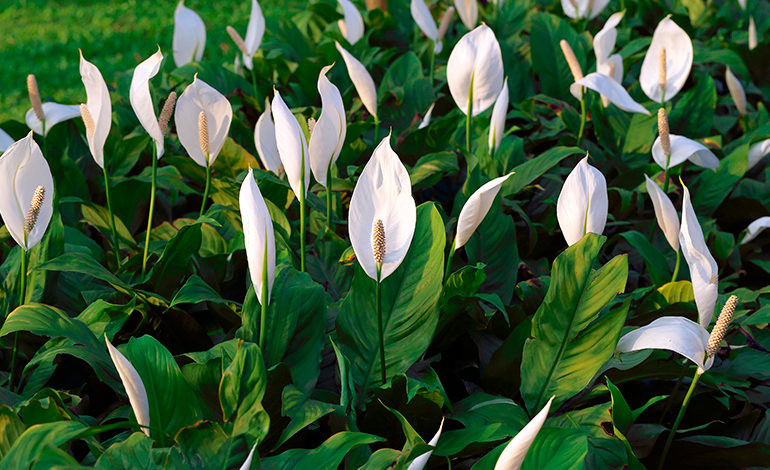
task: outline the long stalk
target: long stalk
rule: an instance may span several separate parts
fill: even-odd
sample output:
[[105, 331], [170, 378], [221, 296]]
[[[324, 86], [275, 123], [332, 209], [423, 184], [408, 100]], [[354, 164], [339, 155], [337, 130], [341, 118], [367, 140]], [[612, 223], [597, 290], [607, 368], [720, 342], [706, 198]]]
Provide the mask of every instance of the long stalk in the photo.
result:
[[212, 169], [212, 165], [208, 163], [208, 158], [207, 156], [206, 175], [206, 180], [202, 203], [199, 215], [199, 219], [203, 215], [210, 190], [211, 179]]
[[666, 167], [664, 173], [664, 184], [663, 189], [664, 193], [668, 193], [669, 181], [669, 177], [668, 177], [670, 161], [670, 154], [666, 156]]
[[680, 267], [681, 257], [680, 251], [681, 250], [677, 249], [676, 258], [676, 262], [673, 274], [671, 280], [671, 282], [675, 282], [677, 278]]
[[306, 267], [305, 240], [305, 218], [306, 206], [305, 170], [305, 155], [303, 150], [302, 155], [300, 177], [300, 193], [299, 197], [300, 207], [300, 245], [301, 253], [300, 251], [301, 271], [305, 273]]
[[581, 121], [578, 135], [577, 140], [577, 146], [580, 146], [582, 142], [587, 117], [586, 102], [585, 94], [583, 89], [581, 87]]
[[374, 116], [374, 144], [375, 148], [378, 145], [379, 141], [379, 135], [380, 121], [378, 117], [379, 116]]
[[671, 445], [676, 432], [689, 404], [689, 401], [693, 393], [699, 379], [702, 374], [700, 371], [697, 371], [685, 396], [681, 407], [665, 444], [658, 467], [658, 470], [662, 469], [664, 465], [666, 457]]
[[468, 98], [468, 104], [466, 118], [466, 152], [469, 153], [471, 152], [471, 138], [470, 134], [473, 104], [473, 84], [474, 78], [472, 74]]
[[151, 189], [150, 202], [148, 214], [148, 219], [143, 256], [142, 269], [142, 278], [145, 276], [148, 256], [148, 251], [150, 239], [155, 200], [157, 173], [157, 148], [152, 141], [152, 146], [153, 150], [152, 155], [152, 166]]
[[[28, 251], [22, 247], [22, 254], [20, 276], [19, 299], [19, 306], [24, 305], [26, 296], [27, 272], [27, 265]], [[17, 354], [18, 340], [18, 332], [14, 332], [14, 340], [12, 352], [10, 372], [9, 375], [9, 390], [13, 391], [13, 381]], [[25, 231], [24, 236], [24, 244], [27, 245], [27, 234]]]
[[117, 269], [120, 269], [121, 265], [120, 250], [119, 241], [116, 228], [115, 218], [111, 203], [109, 179], [107, 165], [105, 161], [104, 163], [103, 171], [105, 186], [105, 195], [110, 219], [112, 236], [113, 248], [115, 252], [117, 265]]
[[261, 112], [261, 102], [259, 96], [257, 85], [256, 76], [256, 72], [252, 63], [252, 69], [250, 70], [252, 79], [253, 91], [253, 97], [257, 104], [257, 111]]
[[381, 374], [382, 385], [387, 382], [384, 337], [382, 315], [381, 286], [381, 264], [377, 268], [376, 293], [376, 304], [378, 323], [379, 350], [380, 354]]
[[456, 250], [455, 245], [454, 238], [451, 245], [450, 251], [447, 258], [446, 263], [444, 278], [444, 282], [446, 283], [451, 273], [452, 260]]
[[334, 231], [332, 216], [332, 178], [333, 180], [332, 171], [332, 160], [330, 159], [327, 169], [326, 194], [327, 223], [327, 227], [330, 232]]
[[268, 260], [267, 244], [265, 244], [263, 259], [262, 274], [262, 283], [260, 303], [261, 303], [260, 327], [259, 334], [259, 344], [260, 350], [264, 353], [266, 337], [267, 312], [268, 306], [268, 267], [267, 258]]

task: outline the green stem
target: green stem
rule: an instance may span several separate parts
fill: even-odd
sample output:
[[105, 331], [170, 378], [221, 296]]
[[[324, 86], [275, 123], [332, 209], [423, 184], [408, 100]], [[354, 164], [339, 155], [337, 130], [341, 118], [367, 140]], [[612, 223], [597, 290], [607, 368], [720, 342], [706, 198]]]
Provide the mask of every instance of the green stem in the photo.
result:
[[664, 173], [664, 181], [663, 192], [667, 194], [668, 193], [669, 183], [669, 179], [668, 175], [670, 162], [670, 154], [666, 156], [666, 167]]
[[380, 121], [378, 117], [374, 115], [374, 146], [376, 147], [379, 143], [379, 135]]
[[111, 205], [110, 188], [108, 172], [106, 162], [103, 162], [103, 171], [105, 186], [105, 194], [107, 206], [110, 218], [113, 247], [115, 253], [117, 265], [117, 269], [120, 269], [121, 265], [120, 251], [119, 240], [117, 234], [114, 212]]
[[434, 77], [435, 59], [435, 50], [436, 42], [431, 41], [429, 45], [429, 78], [428, 76], [431, 89], [433, 88]]
[[[267, 243], [265, 243], [264, 255], [263, 256], [261, 299], [260, 297], [261, 308], [260, 322], [259, 339], [259, 344], [260, 350], [264, 353], [266, 337], [266, 331], [268, 302], [268, 254]], [[265, 240], [267, 240], [267, 234], [265, 234]]]
[[577, 140], [577, 146], [580, 146], [582, 142], [587, 116], [586, 103], [584, 89], [583, 91], [581, 87], [581, 121], [578, 135]]
[[450, 251], [447, 258], [444, 277], [444, 281], [445, 283], [448, 279], [451, 273], [452, 260], [456, 250], [455, 245], [455, 243], [456, 237], [452, 242], [451, 246]]
[[677, 278], [680, 267], [681, 257], [680, 251], [681, 250], [677, 249], [676, 260], [674, 271], [671, 280], [671, 282], [675, 282]]
[[151, 189], [150, 202], [148, 214], [148, 219], [142, 265], [142, 279], [145, 276], [147, 263], [151, 229], [154, 209], [156, 188], [157, 172], [157, 148], [154, 142], [151, 142], [153, 150], [152, 155], [152, 166]]
[[381, 264], [378, 264], [377, 269], [376, 292], [376, 304], [378, 323], [378, 327], [379, 347], [380, 353], [381, 375], [382, 384], [385, 384], [387, 380], [386, 369], [384, 338], [382, 315], [381, 286]]
[[466, 152], [469, 153], [471, 152], [471, 138], [470, 134], [471, 130], [471, 124], [473, 104], [473, 75], [471, 78], [471, 85], [469, 91], [468, 104], [466, 116]]
[[305, 273], [306, 267], [305, 241], [306, 243], [305, 234], [306, 191], [305, 182], [305, 159], [306, 157], [303, 149], [301, 159], [300, 184], [300, 193], [299, 197], [300, 207], [300, 245], [301, 253], [300, 251], [301, 271]]
[[46, 128], [46, 121], [44, 118], [41, 122], [42, 135], [43, 145], [43, 153], [46, 158], [48, 157], [47, 147]]
[[206, 155], [207, 166], [206, 167], [206, 177], [205, 188], [203, 196], [203, 199], [199, 215], [199, 219], [203, 215], [210, 190], [211, 179], [212, 167], [208, 162], [208, 155]]
[[257, 103], [257, 111], [261, 112], [261, 111], [260, 107], [261, 103], [257, 86], [256, 73], [256, 72], [252, 63], [252, 69], [250, 70], [252, 79], [253, 91], [253, 95], [254, 99]]
[[[27, 263], [28, 251], [22, 247], [22, 253], [20, 277], [19, 298], [19, 306], [24, 305], [26, 296], [27, 272]], [[14, 332], [14, 341], [13, 345], [9, 378], [9, 390], [13, 391], [13, 382], [18, 344], [18, 332]], [[27, 233], [24, 231], [24, 244], [26, 247], [27, 241]]]
[[659, 470], [663, 468], [667, 454], [669, 450], [676, 432], [683, 417], [700, 376], [701, 376], [703, 372], [697, 371], [685, 396], [681, 407], [665, 444], [658, 467]]
[[327, 223], [327, 227], [330, 232], [334, 232], [334, 227], [332, 217], [332, 182], [333, 178], [332, 173], [332, 160], [330, 160], [327, 169], [326, 194]]

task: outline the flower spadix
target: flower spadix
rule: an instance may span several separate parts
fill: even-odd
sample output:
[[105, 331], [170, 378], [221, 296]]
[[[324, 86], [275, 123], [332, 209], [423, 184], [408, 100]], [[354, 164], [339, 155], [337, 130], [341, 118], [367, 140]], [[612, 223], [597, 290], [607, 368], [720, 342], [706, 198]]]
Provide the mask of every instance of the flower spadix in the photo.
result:
[[434, 52], [439, 53], [442, 49], [442, 43], [438, 37], [438, 28], [424, 0], [411, 0], [410, 5], [410, 10], [413, 18], [423, 34], [435, 43]]
[[593, 19], [606, 7], [610, 0], [561, 0], [561, 4], [565, 15], [573, 19]]
[[12, 144], [0, 158], [0, 214], [13, 239], [25, 250], [29, 250], [40, 242], [47, 228], [53, 213], [54, 186], [51, 171], [30, 131], [27, 136]]
[[747, 233], [742, 239], [740, 243], [743, 244], [747, 243], [753, 240], [764, 230], [770, 227], [770, 216], [765, 216], [757, 219], [750, 223], [747, 228]]
[[[183, 146], [192, 159], [198, 164], [205, 167], [214, 163], [226, 140], [232, 119], [232, 108], [226, 97], [202, 80], [198, 79], [197, 74], [193, 81], [178, 98], [174, 115], [178, 137]], [[205, 116], [207, 131], [208, 152], [204, 153], [200, 141], [200, 128], [199, 123], [201, 111]]]
[[158, 51], [140, 64], [135, 69], [132, 78], [129, 97], [131, 105], [140, 123], [156, 144], [157, 158], [161, 158], [164, 152], [164, 138], [159, 125], [159, 122], [156, 116], [149, 87], [149, 80], [155, 76], [159, 71], [163, 56], [159, 48]]
[[464, 245], [481, 223], [486, 215], [489, 211], [502, 185], [513, 173], [510, 173], [504, 176], [496, 178], [486, 183], [473, 193], [464, 205], [459, 215], [457, 223], [457, 232], [453, 248], [458, 249]]
[[260, 45], [265, 31], [265, 20], [259, 4], [257, 0], [252, 0], [250, 17], [245, 38], [241, 38], [234, 28], [228, 26], [227, 30], [238, 48], [241, 51], [243, 63], [247, 69], [253, 70], [253, 57]]
[[504, 81], [504, 84], [495, 102], [492, 113], [490, 123], [489, 140], [488, 145], [490, 154], [494, 154], [498, 148], [503, 137], [509, 102], [509, 93], [507, 81]]
[[89, 132], [89, 126], [86, 126], [86, 136], [90, 151], [97, 165], [104, 168], [104, 160], [103, 149], [111, 127], [111, 103], [108, 88], [98, 68], [93, 64], [85, 60], [81, 51], [80, 58], [80, 74], [86, 90], [87, 100], [85, 105], [92, 120], [93, 126]]
[[579, 162], [566, 179], [557, 201], [557, 219], [566, 241], [570, 246], [577, 242], [588, 232], [602, 234], [606, 223], [608, 210], [608, 198], [605, 178], [599, 170], [589, 164], [587, 156]]
[[173, 58], [178, 68], [193, 61], [201, 61], [206, 43], [206, 30], [204, 22], [196, 12], [186, 7], [183, 0], [178, 3], [175, 10], [174, 17], [174, 29], [172, 46], [173, 48]]
[[670, 100], [680, 91], [689, 76], [693, 60], [693, 46], [688, 34], [667, 16], [660, 22], [656, 28], [650, 45], [643, 61], [640, 76], [641, 88], [650, 99], [657, 103]]
[[380, 281], [394, 272], [404, 259], [412, 240], [416, 224], [416, 205], [411, 193], [411, 185], [408, 172], [389, 144], [389, 134], [380, 143], [365, 166], [356, 184], [351, 198], [349, 217], [349, 234], [354, 251], [358, 260], [366, 274], [373, 279], [378, 280], [377, 265], [378, 257], [381, 261]]
[[[275, 276], [276, 257], [274, 233], [272, 222], [268, 209], [254, 178], [253, 170], [249, 170], [241, 186], [239, 198], [240, 211], [243, 224], [244, 239], [251, 280], [256, 294], [260, 304], [269, 303], [272, 288]], [[267, 299], [262, 298], [263, 282], [267, 282]]]
[[[421, 470], [424, 468], [432, 454], [433, 450], [431, 450], [415, 458], [410, 464], [406, 470]], [[435, 448], [441, 435], [444, 423], [444, 419], [442, 418], [440, 425], [437, 431], [431, 439], [427, 444]]]
[[455, 46], [450, 55], [447, 65], [447, 79], [451, 94], [458, 107], [467, 115], [475, 116], [486, 110], [495, 102], [503, 87], [504, 75], [501, 50], [498, 42], [492, 30], [487, 26], [482, 24], [462, 37]]
[[337, 159], [343, 146], [346, 134], [346, 118], [344, 104], [339, 90], [326, 76], [332, 65], [323, 68], [319, 75], [317, 86], [322, 102], [322, 112], [311, 134], [309, 145], [310, 164], [314, 177], [321, 185], [326, 186], [328, 169]]
[[354, 44], [364, 36], [364, 25], [362, 17], [360, 13], [353, 3], [349, 0], [338, 0], [339, 3], [343, 11], [344, 19], [338, 21], [338, 26], [344, 37], [350, 44]]
[[362, 63], [358, 60], [338, 43], [335, 41], [336, 48], [342, 56], [344, 61], [350, 78], [364, 106], [372, 116], [377, 117], [377, 91], [373, 79]]
[[142, 426], [142, 431], [148, 436], [150, 436], [150, 415], [148, 398], [145, 387], [137, 371], [127, 358], [114, 347], [105, 334], [105, 340], [109, 354], [116, 368], [127, 394], [138, 424]]
[[275, 126], [275, 135], [277, 148], [291, 188], [297, 197], [306, 192], [309, 186], [311, 169], [307, 140], [297, 120], [286, 105], [279, 92], [276, 90], [272, 105], [272, 114]]
[[738, 110], [741, 115], [746, 114], [747, 110], [746, 103], [746, 97], [744, 89], [737, 77], [734, 74], [728, 66], [726, 70], [725, 80], [730, 94]]
[[[67, 120], [80, 116], [80, 109], [78, 105], [66, 105], [53, 102], [42, 103], [36, 79], [34, 75], [30, 74], [27, 78], [27, 85], [31, 108], [25, 113], [25, 121], [29, 128], [39, 135], [46, 135], [54, 125]], [[45, 126], [42, 124], [45, 120]]]
[[680, 244], [690, 272], [695, 300], [698, 311], [699, 323], [705, 328], [711, 322], [718, 292], [718, 267], [705, 242], [704, 236], [691, 202], [690, 194], [687, 187], [683, 186], [684, 191], [681, 224], [679, 236]]
[[647, 191], [652, 201], [658, 225], [664, 233], [666, 239], [674, 251], [678, 251], [679, 247], [679, 236], [680, 226], [678, 216], [673, 204], [670, 199], [662, 189], [651, 179], [645, 175]]
[[473, 30], [478, 22], [478, 7], [477, 0], [454, 0], [454, 5], [461, 20], [468, 30]]
[[554, 397], [551, 397], [541, 411], [523, 428], [519, 431], [504, 449], [497, 461], [494, 468], [496, 470], [516, 470], [520, 469], [528, 451], [547, 418]]
[[254, 133], [255, 146], [261, 161], [266, 170], [271, 172], [280, 177], [284, 172], [277, 146], [275, 134], [275, 127], [272, 116], [272, 111], [270, 105], [270, 100], [266, 98], [265, 107], [265, 111], [260, 115], [255, 126]]

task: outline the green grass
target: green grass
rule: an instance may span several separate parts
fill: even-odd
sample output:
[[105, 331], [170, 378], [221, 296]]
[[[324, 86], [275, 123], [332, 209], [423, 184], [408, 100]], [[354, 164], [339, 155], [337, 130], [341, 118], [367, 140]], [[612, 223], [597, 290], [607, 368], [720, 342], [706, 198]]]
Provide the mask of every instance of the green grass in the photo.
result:
[[[25, 112], [29, 107], [26, 88], [26, 75], [35, 73], [43, 99], [76, 105], [85, 100], [85, 92], [80, 78], [78, 48], [82, 49], [84, 56], [99, 67], [108, 85], [114, 88], [116, 74], [131, 69], [160, 46], [168, 60], [172, 62], [173, 15], [177, 2], [172, 0], [2, 0], [3, 6], [0, 10], [0, 30], [5, 31], [0, 40], [4, 69], [0, 77], [0, 123], [9, 120], [23, 121]], [[216, 62], [233, 61], [235, 48], [224, 29], [229, 23], [244, 35], [248, 22], [251, 2], [247, 0], [186, 0], [185, 5], [199, 13], [207, 27], [207, 44], [203, 59]], [[261, 1], [268, 26], [290, 6], [300, 4], [298, 0]]]

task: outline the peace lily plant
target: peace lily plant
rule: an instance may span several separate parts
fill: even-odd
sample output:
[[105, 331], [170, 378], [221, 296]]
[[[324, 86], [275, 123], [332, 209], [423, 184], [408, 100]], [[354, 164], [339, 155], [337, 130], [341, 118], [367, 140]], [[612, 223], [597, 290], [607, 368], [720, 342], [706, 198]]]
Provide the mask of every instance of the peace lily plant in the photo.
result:
[[664, 107], [658, 109], [658, 125], [659, 135], [654, 142], [651, 150], [654, 161], [664, 170], [664, 184], [663, 191], [667, 193], [669, 184], [669, 170], [688, 160], [693, 163], [704, 168], [713, 169], [719, 167], [719, 160], [707, 147], [687, 137], [671, 134], [669, 130], [668, 118]]
[[588, 156], [585, 156], [575, 167], [566, 178], [557, 201], [557, 217], [559, 226], [568, 245], [572, 245], [578, 242], [587, 232], [602, 234], [607, 221], [608, 203], [606, 180], [600, 171], [588, 163]]
[[78, 105], [66, 105], [53, 102], [42, 102], [35, 75], [31, 74], [27, 76], [27, 86], [31, 107], [26, 113], [25, 120], [29, 128], [36, 133], [45, 137], [53, 126], [61, 122], [75, 118], [80, 115], [80, 109]]
[[137, 423], [146, 436], [150, 437], [150, 412], [148, 396], [143, 382], [135, 367], [131, 363], [123, 354], [114, 347], [105, 334], [105, 342], [107, 346], [108, 352], [118, 373], [127, 395]]
[[651, 100], [664, 106], [664, 103], [672, 99], [683, 87], [690, 73], [694, 55], [692, 43], [687, 33], [667, 16], [658, 25], [655, 30], [649, 47], [643, 61], [639, 79], [643, 91]]
[[528, 451], [546, 420], [554, 397], [551, 397], [546, 404], [538, 414], [514, 436], [506, 446], [495, 464], [494, 470], [519, 470], [524, 462]]

